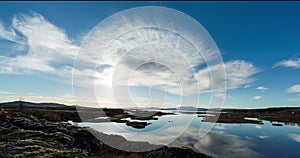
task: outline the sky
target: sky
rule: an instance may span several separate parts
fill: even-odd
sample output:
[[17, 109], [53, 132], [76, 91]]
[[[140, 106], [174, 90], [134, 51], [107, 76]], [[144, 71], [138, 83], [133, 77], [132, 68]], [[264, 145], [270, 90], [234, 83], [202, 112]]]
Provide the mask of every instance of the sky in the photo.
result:
[[[193, 65], [197, 67], [195, 74], [187, 74], [183, 85], [188, 88], [183, 97], [187, 101], [182, 104], [195, 106], [197, 98], [200, 94], [199, 106], [207, 107], [211, 102], [211, 97], [225, 97], [224, 107], [233, 108], [254, 108], [296, 106], [300, 105], [300, 25], [300, 3], [296, 2], [0, 2], [0, 102], [19, 100], [21, 96], [25, 101], [42, 102], [55, 102], [64, 103], [69, 105], [74, 104], [72, 70], [79, 76], [89, 78], [90, 73], [96, 74], [99, 84], [96, 90], [96, 98], [103, 106], [114, 107], [114, 101], [110, 93], [107, 78], [112, 71], [111, 67], [114, 67], [113, 53], [105, 56], [105, 60], [100, 70], [96, 70], [79, 68], [73, 69], [73, 65], [79, 50], [86, 36], [100, 22], [118, 12], [135, 7], [146, 6], [159, 6], [166, 7], [180, 11], [193, 18], [205, 28], [215, 43], [221, 55], [226, 69], [227, 79], [227, 88], [226, 93], [211, 93], [207, 90], [210, 84], [218, 84], [209, 80], [207, 68], [197, 66], [203, 66], [202, 60], [193, 54], [185, 54]], [[149, 102], [149, 87], [154, 87], [150, 94], [166, 101], [165, 106], [177, 106], [181, 98], [178, 91], [171, 87], [177, 83], [176, 77], [168, 68], [158, 64], [149, 64], [142, 67], [132, 76], [135, 80], [129, 88], [134, 101], [143, 106]], [[122, 63], [121, 68], [129, 67], [131, 63], [158, 54], [146, 52], [145, 48], [138, 49]], [[91, 104], [88, 97], [84, 98], [85, 89], [81, 92], [80, 97], [86, 105]], [[167, 51], [160, 53], [166, 58], [181, 59], [178, 55], [171, 56]], [[194, 89], [195, 85], [189, 83], [200, 77], [200, 89]], [[221, 69], [223, 65], [213, 65], [211, 69], [217, 72]], [[169, 86], [163, 94], [161, 87], [155, 88], [156, 84]], [[120, 104], [132, 105], [121, 99]], [[143, 57], [140, 53], [142, 49], [147, 53]], [[154, 35], [145, 30], [144, 35]], [[163, 31], [153, 32], [163, 36]], [[82, 87], [85, 83], [79, 82], [77, 86]], [[174, 66], [175, 71], [181, 68]], [[159, 97], [167, 95], [167, 99]], [[189, 72], [187, 69], [182, 72]], [[174, 17], [174, 21], [179, 20]]]

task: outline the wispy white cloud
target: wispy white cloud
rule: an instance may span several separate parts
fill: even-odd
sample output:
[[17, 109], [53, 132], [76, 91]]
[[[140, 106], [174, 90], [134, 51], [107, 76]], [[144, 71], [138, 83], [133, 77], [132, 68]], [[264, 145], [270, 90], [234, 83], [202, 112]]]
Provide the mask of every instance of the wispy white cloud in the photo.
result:
[[299, 69], [300, 67], [300, 58], [296, 58], [298, 59], [294, 59], [284, 60], [280, 62], [275, 64], [273, 67], [273, 68], [281, 66], [286, 67], [291, 67], [297, 69]]
[[300, 103], [300, 97], [296, 98], [289, 98], [288, 101], [293, 102]]
[[295, 141], [299, 143], [300, 143], [300, 134], [289, 134], [288, 136]]
[[0, 22], [0, 39], [2, 39], [14, 42], [19, 42], [19, 38], [15, 31], [14, 32], [13, 28], [9, 27], [11, 28], [5, 28], [4, 24], [3, 23], [1, 19]]
[[262, 98], [261, 96], [254, 96], [253, 99], [258, 100]]
[[0, 91], [0, 96], [1, 94], [6, 95], [12, 95], [17, 93], [14, 92], [4, 91]]
[[[296, 85], [291, 86], [285, 90], [287, 91], [285, 92], [292, 93], [299, 93], [300, 91], [300, 84], [298, 84]], [[298, 103], [300, 103], [300, 97], [296, 97], [292, 98], [289, 98], [288, 101]], [[300, 94], [297, 95], [300, 96]]]
[[256, 90], [264, 91], [269, 89], [268, 88], [261, 86], [257, 87]]
[[[46, 19], [42, 15], [35, 13], [29, 14], [21, 14], [17, 15], [13, 18], [12, 25], [15, 29], [21, 32], [27, 39], [28, 44], [31, 48], [29, 52], [29, 56], [45, 55], [47, 56], [43, 56], [49, 60], [58, 60], [54, 56], [58, 54], [61, 55], [68, 55], [72, 56], [76, 55], [76, 51], [77, 47], [72, 44], [72, 40], [70, 40], [64, 31], [53, 24]], [[38, 49], [35, 47], [41, 47], [47, 49], [53, 50], [53, 54], [48, 55], [43, 52], [37, 52], [31, 49]]]
[[55, 68], [52, 66], [46, 63], [43, 59], [39, 58], [33, 58], [28, 56], [24, 56], [10, 57], [0, 56], [1, 59], [0, 64], [0, 65], [4, 65], [0, 68], [0, 72], [4, 73], [15, 74], [20, 74], [33, 71], [48, 72], [48, 73], [55, 72]]
[[[251, 76], [259, 72], [260, 70], [251, 63], [245, 61], [239, 60], [236, 60], [225, 63], [226, 76], [226, 88], [228, 89], [232, 89], [239, 88], [252, 82], [254, 81], [251, 77]], [[200, 81], [201, 85], [201, 90], [204, 91], [210, 90], [212, 85], [214, 89], [221, 89], [221, 86], [223, 86], [222, 82], [225, 82], [221, 77], [223, 76], [217, 76], [219, 75], [214, 76], [217, 77], [211, 81], [210, 75], [211, 73], [218, 74], [218, 72], [222, 70], [222, 64], [213, 66], [200, 70], [195, 76]]]
[[[0, 62], [1, 67], [0, 69], [0, 73], [6, 73], [19, 74], [33, 72], [43, 72], [55, 74], [61, 71], [62, 67], [66, 65], [71, 65], [74, 58], [78, 50], [78, 46], [74, 45], [72, 40], [70, 40], [64, 31], [53, 24], [43, 17], [42, 15], [33, 12], [29, 14], [19, 14], [15, 16], [12, 20], [11, 31], [6, 30], [6, 32], [3, 38], [7, 40], [16, 41], [17, 43], [21, 43], [27, 46], [28, 50], [22, 54], [15, 54], [14, 57], [2, 55]], [[17, 35], [14, 30], [20, 32], [20, 35]], [[5, 30], [2, 26], [2, 30]], [[1, 24], [0, 29], [1, 30]]]
[[246, 88], [250, 88], [252, 86], [250, 85], [246, 85], [244, 86], [245, 90]]
[[241, 60], [236, 60], [234, 61], [228, 62], [225, 64], [226, 68], [227, 82], [227, 88], [231, 89], [236, 88], [241, 88], [239, 87], [253, 82], [254, 80], [251, 76], [261, 71], [252, 63]]
[[296, 84], [298, 85], [294, 85], [286, 89], [287, 92], [290, 93], [296, 93], [300, 92], [300, 84]]
[[[299, 93], [300, 91], [300, 84], [298, 84], [296, 85], [291, 86], [285, 90], [287, 91], [285, 92], [292, 93]], [[297, 97], [293, 98], [289, 98], [288, 101], [292, 102], [296, 102], [296, 103], [300, 102], [300, 97], [297, 98]], [[297, 95], [300, 96], [300, 94]]]

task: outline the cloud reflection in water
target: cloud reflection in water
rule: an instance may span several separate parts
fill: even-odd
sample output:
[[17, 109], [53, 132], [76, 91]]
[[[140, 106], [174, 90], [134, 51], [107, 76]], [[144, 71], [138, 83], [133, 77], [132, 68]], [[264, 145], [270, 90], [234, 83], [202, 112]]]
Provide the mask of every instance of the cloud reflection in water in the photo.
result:
[[236, 157], [261, 157], [263, 156], [252, 149], [254, 146], [250, 141], [246, 139], [242, 139], [241, 137], [221, 132], [212, 131], [202, 138], [199, 138], [198, 135], [199, 130], [195, 128], [190, 128], [185, 132], [186, 133], [172, 143], [172, 145], [177, 146], [186, 146], [191, 148], [196, 151], [205, 153], [213, 157], [231, 157], [229, 158]]
[[[99, 124], [99, 131], [110, 134], [116, 134], [121, 135], [128, 140], [135, 141], [146, 141], [152, 144], [168, 145], [172, 146], [183, 147], [183, 146], [188, 147], [198, 152], [201, 152], [209, 155], [213, 157], [252, 157], [250, 158], [259, 157], [263, 156], [257, 152], [253, 149], [254, 145], [249, 139], [243, 138], [235, 135], [229, 134], [224, 131], [210, 131], [207, 135], [203, 137], [198, 137], [199, 129], [194, 127], [189, 127], [185, 132], [185, 133], [175, 140], [174, 136], [178, 135], [183, 129], [183, 125], [170, 126], [163, 130], [158, 132], [133, 132], [122, 130], [115, 130], [121, 128], [113, 128], [112, 124], [106, 123]], [[172, 138], [174, 140], [170, 145], [169, 143]], [[115, 125], [121, 125], [120, 123]]]

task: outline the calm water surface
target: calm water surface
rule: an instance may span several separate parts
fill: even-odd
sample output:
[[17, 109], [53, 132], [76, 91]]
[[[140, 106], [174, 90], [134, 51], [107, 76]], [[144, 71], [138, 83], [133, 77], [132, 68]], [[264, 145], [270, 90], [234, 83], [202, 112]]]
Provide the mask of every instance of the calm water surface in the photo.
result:
[[296, 125], [273, 126], [269, 121], [263, 121], [264, 125], [248, 124], [243, 124], [205, 123], [208, 124], [214, 125], [212, 129], [204, 136], [199, 136], [199, 129], [202, 131], [207, 131], [200, 128], [205, 124], [201, 122], [202, 118], [195, 114], [179, 114], [175, 116], [173, 115], [162, 116], [157, 120], [146, 121], [152, 123], [143, 129], [137, 129], [127, 126], [122, 123], [106, 122], [108, 123], [84, 123], [85, 126], [89, 126], [101, 132], [108, 134], [116, 134], [121, 135], [128, 140], [135, 141], [147, 141], [154, 144], [161, 144], [173, 146], [186, 146], [196, 151], [205, 153], [214, 157], [291, 157], [300, 158], [300, 127]]

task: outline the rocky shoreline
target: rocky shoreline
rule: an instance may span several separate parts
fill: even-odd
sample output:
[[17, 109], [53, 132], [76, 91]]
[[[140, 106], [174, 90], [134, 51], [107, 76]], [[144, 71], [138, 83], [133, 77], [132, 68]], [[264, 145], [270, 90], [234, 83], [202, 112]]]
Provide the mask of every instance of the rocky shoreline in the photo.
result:
[[127, 157], [131, 158], [142, 157], [149, 158], [153, 157], [158, 158], [201, 157], [210, 157], [204, 154], [195, 152], [193, 150], [186, 148], [182, 148], [162, 146], [158, 149], [146, 152], [127, 152], [113, 148], [96, 139], [94, 135], [103, 138], [100, 140], [110, 139], [114, 139], [123, 145], [143, 147], [157, 147], [157, 146], [144, 142], [131, 142], [120, 136], [114, 135], [109, 135], [95, 131], [86, 127], [79, 127], [73, 126], [65, 122], [56, 121], [52, 121], [45, 118], [38, 118], [37, 116], [13, 110], [5, 110], [5, 108], [0, 110], [0, 151], [1, 149], [0, 157], [6, 158], [15, 157], [68, 157], [72, 158], [76, 157], [80, 158], [83, 157], [99, 157], [103, 158], [110, 157], [108, 158], [119, 157]]
[[[263, 124], [263, 121], [267, 121], [271, 122], [273, 126], [283, 126], [283, 124], [296, 124], [300, 127], [300, 108], [296, 107], [282, 107], [281, 108], [277, 108], [255, 109], [223, 109], [219, 116], [217, 115], [211, 114], [211, 116], [206, 116], [203, 121], [206, 122], [214, 122], [216, 119], [215, 117], [217, 117], [217, 121], [219, 123], [240, 123]], [[200, 117], [204, 117], [203, 115], [201, 116], [197, 116]], [[247, 118], [251, 118], [252, 119], [247, 119]], [[201, 114], [203, 113], [198, 113]]]

